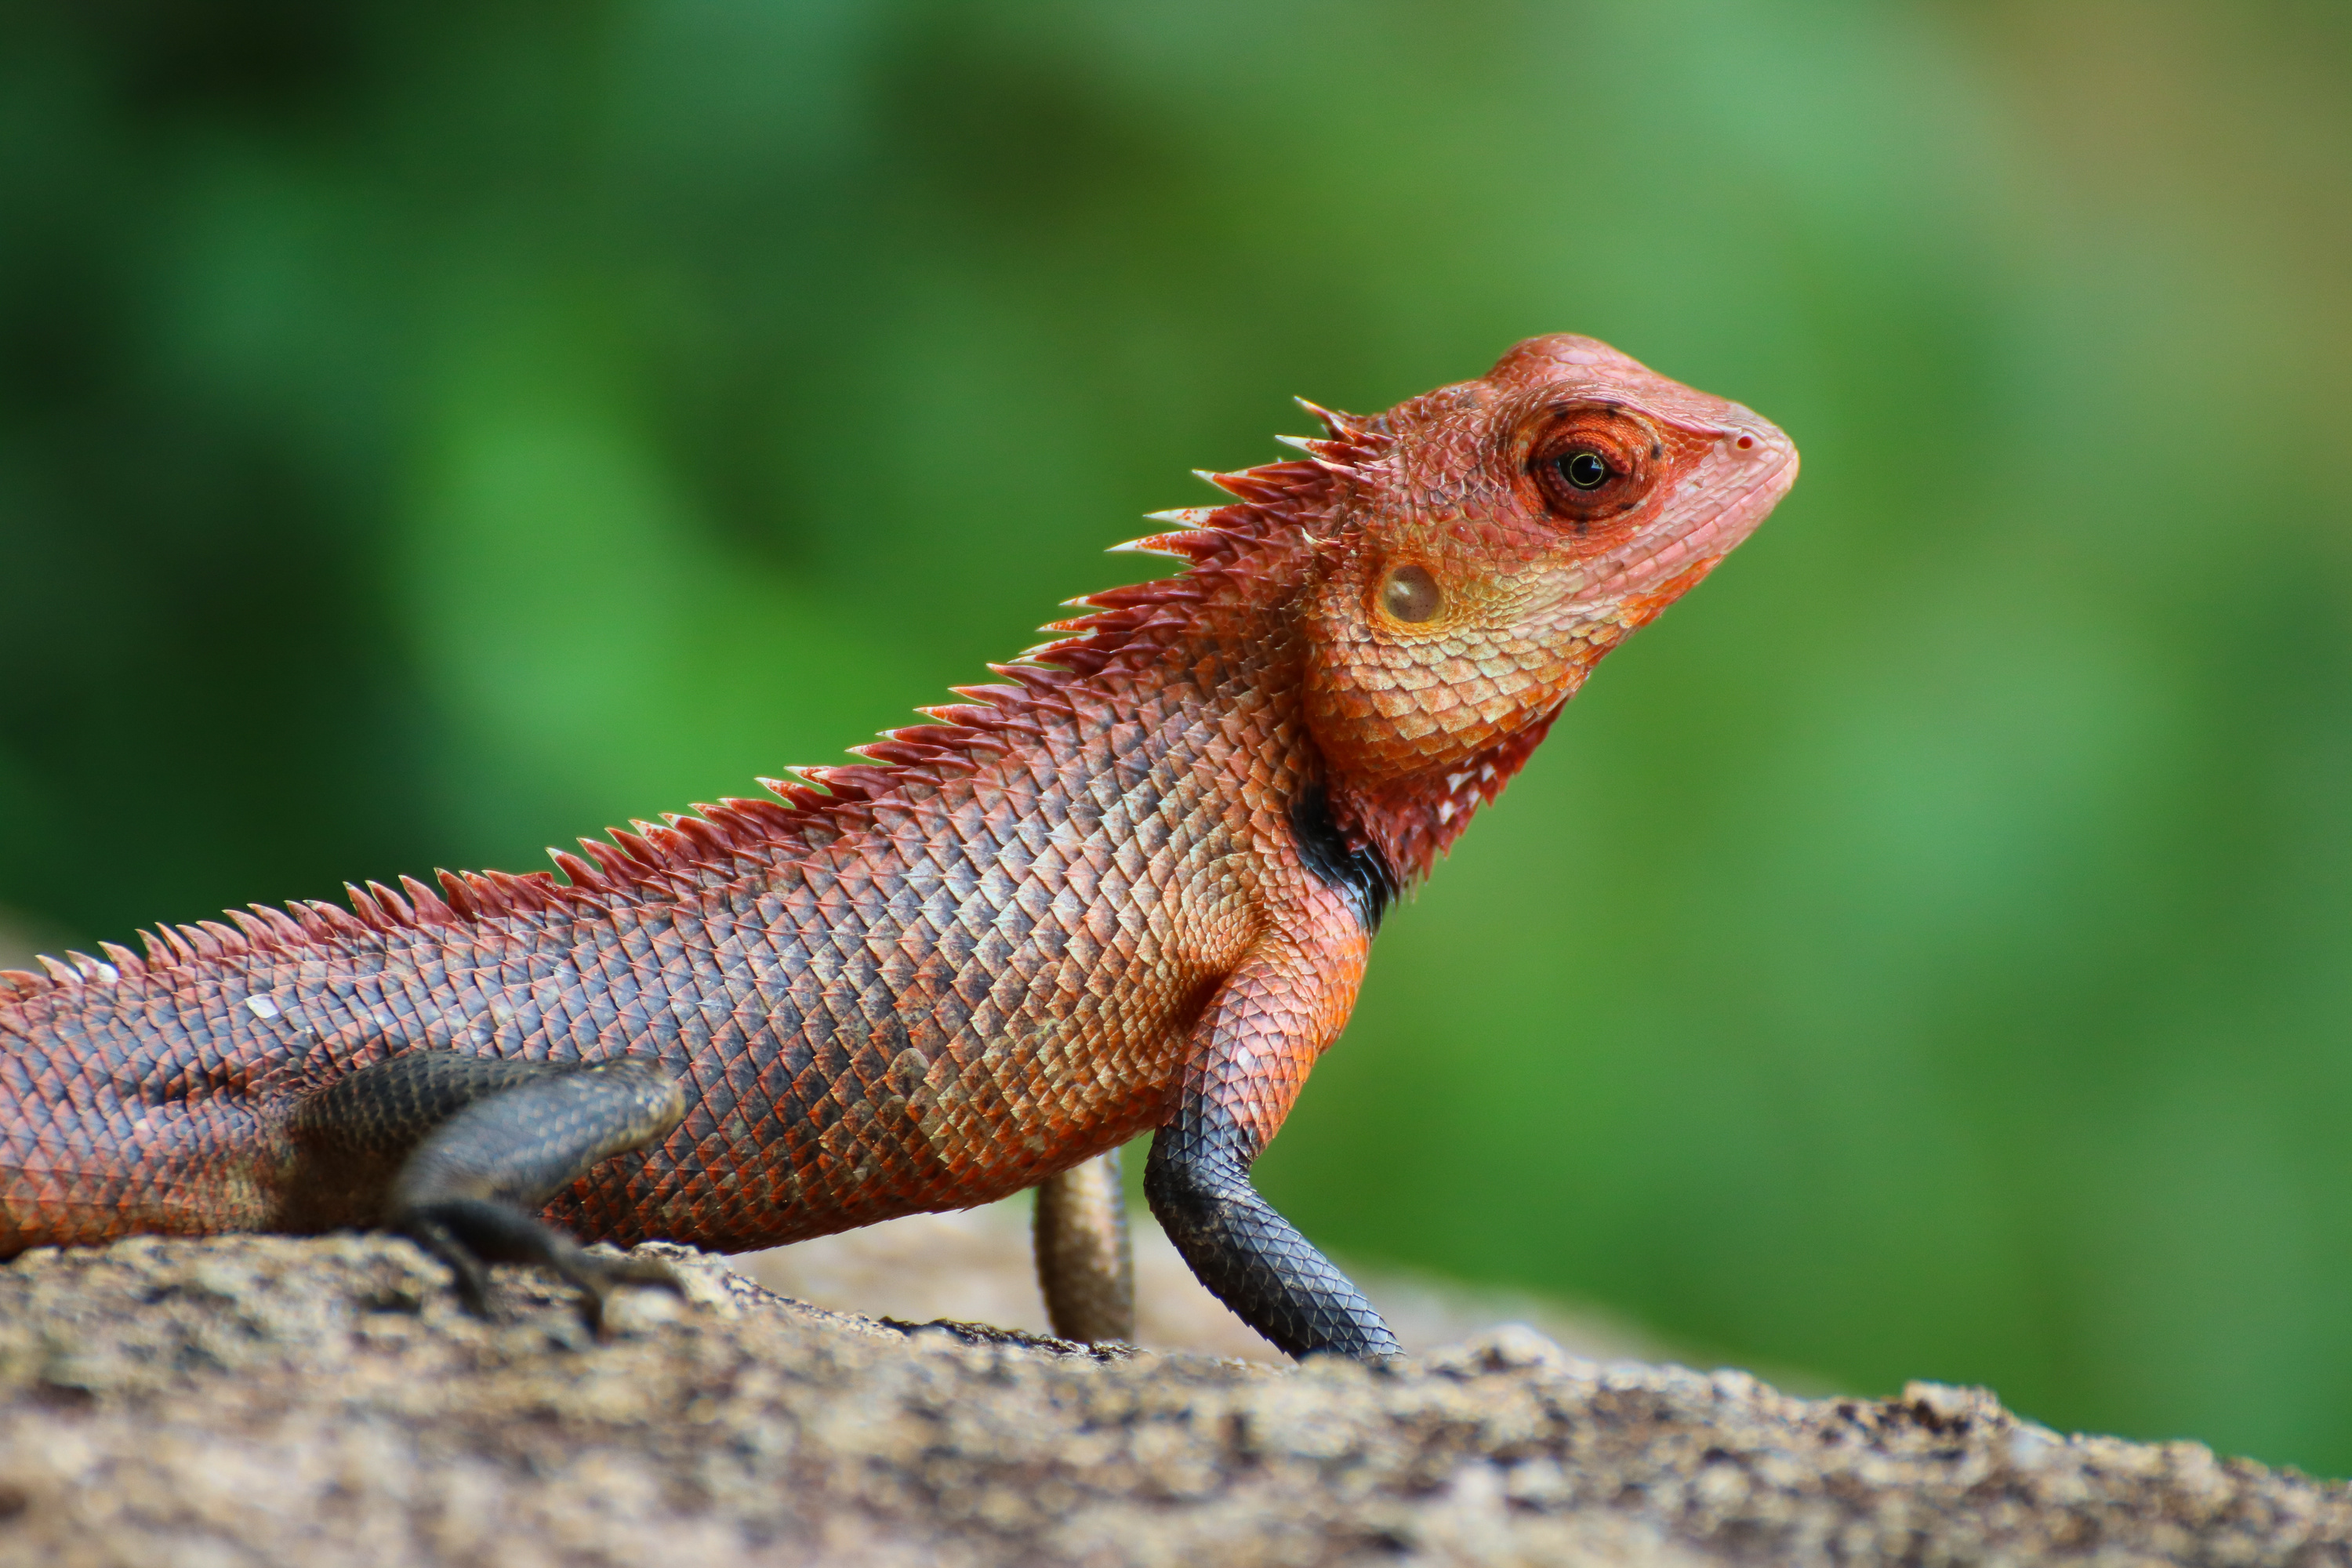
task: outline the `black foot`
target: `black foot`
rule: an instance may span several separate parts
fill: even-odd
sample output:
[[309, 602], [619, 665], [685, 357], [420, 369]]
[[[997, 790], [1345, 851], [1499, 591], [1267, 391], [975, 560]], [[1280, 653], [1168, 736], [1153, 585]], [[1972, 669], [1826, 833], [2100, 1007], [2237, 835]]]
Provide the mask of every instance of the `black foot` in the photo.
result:
[[684, 1119], [683, 1089], [648, 1059], [626, 1057], [593, 1062], [518, 1062], [448, 1050], [411, 1051], [347, 1075], [312, 1096], [296, 1113], [291, 1129], [303, 1162], [299, 1188], [313, 1194], [304, 1229], [374, 1220], [414, 1239], [452, 1268], [461, 1301], [476, 1314], [487, 1313], [487, 1263], [517, 1262], [550, 1267], [580, 1291], [584, 1321], [602, 1334], [606, 1298], [616, 1284], [648, 1284], [683, 1293], [677, 1276], [658, 1261], [593, 1256], [534, 1215], [550, 1199], [603, 1160], [660, 1142]]
[[1402, 1349], [1388, 1324], [1353, 1284], [1251, 1187], [1236, 1139], [1219, 1118], [1202, 1117], [1191, 1128], [1164, 1129], [1154, 1143], [1146, 1167], [1146, 1194], [1163, 1228], [1201, 1282], [1260, 1334], [1295, 1358], [1325, 1352], [1376, 1363], [1401, 1361]]
[[485, 1200], [459, 1198], [420, 1205], [402, 1216], [393, 1225], [453, 1269], [456, 1292], [468, 1312], [488, 1317], [487, 1264], [498, 1261], [549, 1267], [579, 1291], [583, 1322], [601, 1339], [606, 1332], [605, 1303], [614, 1288], [624, 1284], [658, 1287], [684, 1298], [684, 1283], [670, 1267], [656, 1259], [607, 1257], [586, 1252], [563, 1233], [514, 1209]]

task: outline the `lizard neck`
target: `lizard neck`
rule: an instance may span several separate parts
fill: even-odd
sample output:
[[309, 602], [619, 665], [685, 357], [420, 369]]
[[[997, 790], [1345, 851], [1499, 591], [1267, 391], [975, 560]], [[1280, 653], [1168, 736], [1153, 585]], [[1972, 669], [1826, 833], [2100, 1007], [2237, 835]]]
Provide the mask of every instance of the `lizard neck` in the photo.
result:
[[1397, 888], [1408, 887], [1424, 878], [1464, 830], [1478, 808], [1496, 797], [1544, 739], [1566, 700], [1564, 697], [1525, 727], [1470, 757], [1372, 784], [1353, 783], [1343, 774], [1328, 777], [1326, 786], [1331, 820], [1352, 848], [1380, 857]]

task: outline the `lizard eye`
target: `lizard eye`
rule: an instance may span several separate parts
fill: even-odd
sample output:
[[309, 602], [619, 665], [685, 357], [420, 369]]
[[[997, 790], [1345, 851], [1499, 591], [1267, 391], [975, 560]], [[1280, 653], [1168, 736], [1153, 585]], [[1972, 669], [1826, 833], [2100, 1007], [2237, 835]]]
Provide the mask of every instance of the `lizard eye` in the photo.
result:
[[1651, 489], [1655, 477], [1656, 434], [1642, 417], [1612, 405], [1573, 408], [1535, 436], [1525, 470], [1546, 509], [1581, 537], [1593, 528], [1636, 509]]
[[1561, 454], [1553, 461], [1560, 476], [1570, 486], [1579, 490], [1591, 490], [1599, 488], [1610, 479], [1612, 470], [1606, 459], [1597, 453], [1587, 449], [1580, 449]]

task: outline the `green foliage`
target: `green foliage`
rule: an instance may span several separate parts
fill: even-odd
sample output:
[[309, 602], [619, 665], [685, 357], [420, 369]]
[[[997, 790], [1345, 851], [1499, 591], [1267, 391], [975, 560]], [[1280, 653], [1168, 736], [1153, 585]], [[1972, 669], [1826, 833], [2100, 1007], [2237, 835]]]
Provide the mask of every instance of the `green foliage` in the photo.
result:
[[1116, 580], [1096, 553], [1149, 509], [1203, 500], [1183, 470], [1266, 459], [1291, 392], [1363, 409], [1474, 373], [1528, 332], [1580, 329], [1775, 417], [1803, 447], [1807, 476], [1773, 521], [1690, 602], [1609, 662], [1526, 776], [1385, 935], [1359, 1016], [1261, 1171], [1269, 1193], [1337, 1249], [1601, 1298], [1695, 1341], [1883, 1390], [1911, 1375], [1988, 1383], [2039, 1417], [2352, 1468], [2352, 627], [2344, 444], [2350, 39], [2320, 7], [1662, 4], [787, 4], [773, 0], [449, 5], [121, 3], [0, 12], [0, 896], [97, 935], [436, 864], [531, 864], [539, 846], [824, 758], [1027, 642], [1056, 598]]

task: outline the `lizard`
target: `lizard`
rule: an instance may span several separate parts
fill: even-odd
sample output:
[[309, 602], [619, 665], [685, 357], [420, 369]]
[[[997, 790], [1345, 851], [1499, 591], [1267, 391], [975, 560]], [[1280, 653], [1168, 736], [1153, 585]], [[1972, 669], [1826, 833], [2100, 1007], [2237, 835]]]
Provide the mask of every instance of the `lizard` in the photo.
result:
[[762, 797], [726, 799], [551, 851], [557, 871], [447, 873], [175, 926], [0, 975], [0, 1257], [143, 1233], [400, 1231], [447, 1263], [462, 1300], [480, 1310], [488, 1262], [547, 1264], [574, 1285], [593, 1322], [614, 1286], [667, 1278], [647, 1258], [585, 1251], [578, 1238], [743, 1251], [1044, 1187], [1039, 1254], [1057, 1320], [1120, 1322], [1119, 1246], [1088, 1245], [1121, 1211], [1100, 1159], [1149, 1131], [1148, 1206], [1205, 1286], [1281, 1351], [1383, 1359], [1402, 1352], [1380, 1312], [1251, 1184], [1251, 1169], [1351, 1011], [1381, 918], [1518, 771], [1598, 660], [1699, 581], [1764, 519], [1797, 476], [1793, 443], [1749, 409], [1679, 384], [1593, 339], [1558, 333], [1519, 342], [1487, 373], [1363, 417], [1300, 403], [1322, 427], [1281, 462], [1212, 475], [1223, 502], [1151, 515], [1164, 531], [1119, 547], [1180, 562], [1176, 574], [1073, 600], [1045, 641], [834, 765], [785, 770]]

